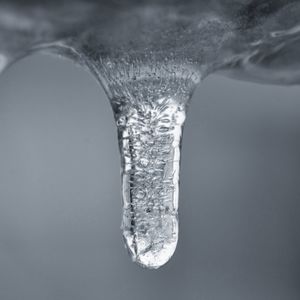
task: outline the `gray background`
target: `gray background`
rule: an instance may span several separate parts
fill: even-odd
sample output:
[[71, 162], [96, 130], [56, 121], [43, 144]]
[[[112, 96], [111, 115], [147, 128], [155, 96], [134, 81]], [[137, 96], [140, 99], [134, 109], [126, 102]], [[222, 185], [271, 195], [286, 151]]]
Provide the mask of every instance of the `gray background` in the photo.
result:
[[145, 270], [132, 263], [124, 248], [120, 232], [121, 208], [119, 161], [116, 133], [109, 104], [103, 92], [91, 75], [69, 62], [48, 56], [35, 55], [16, 64], [3, 74], [0, 84], [0, 300], [115, 299], [129, 300], [167, 299], [179, 300], [300, 300], [300, 184], [300, 87], [285, 88], [244, 83], [218, 77], [210, 77], [196, 90], [186, 124], [183, 143], [180, 202], [180, 241], [176, 252], [170, 263], [156, 271]]

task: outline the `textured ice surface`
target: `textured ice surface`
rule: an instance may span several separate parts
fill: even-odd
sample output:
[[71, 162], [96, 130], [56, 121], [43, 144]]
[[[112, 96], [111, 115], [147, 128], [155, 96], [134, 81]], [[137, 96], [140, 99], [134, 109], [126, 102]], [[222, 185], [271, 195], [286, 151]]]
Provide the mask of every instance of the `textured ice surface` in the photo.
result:
[[180, 151], [182, 132], [188, 102], [197, 83], [211, 72], [222, 72], [228, 76], [265, 83], [284, 84], [299, 84], [300, 80], [300, 2], [293, 0], [168, 0], [164, 1], [152, 0], [69, 0], [60, 1], [16, 0], [0, 0], [0, 72], [16, 60], [34, 51], [45, 50], [70, 58], [88, 68], [101, 83], [112, 105], [117, 126], [122, 168], [123, 213], [122, 230], [126, 245], [134, 260], [145, 267], [158, 268], [168, 261], [175, 250], [178, 238], [178, 204]]
[[160, 98], [153, 101], [143, 101], [132, 106], [121, 114], [117, 121], [119, 133], [119, 140], [122, 159], [122, 185], [124, 205], [122, 228], [126, 244], [134, 260], [147, 267], [157, 268], [167, 262], [175, 250], [178, 237], [178, 195], [179, 173], [180, 147], [182, 128], [185, 117], [185, 109], [172, 98]]
[[[149, 268], [158, 268], [167, 262], [175, 251], [178, 238], [178, 206], [180, 153], [182, 130], [186, 113], [186, 106], [190, 97], [192, 89], [199, 79], [191, 70], [184, 70], [173, 65], [174, 73], [164, 72], [162, 66], [147, 70], [150, 75], [145, 70], [141, 72], [140, 68], [135, 68], [128, 64], [131, 70], [124, 73], [110, 88], [113, 94], [112, 103], [118, 128], [118, 136], [121, 155], [122, 176], [123, 212], [122, 230], [126, 245], [134, 261]], [[152, 72], [156, 72], [158, 78], [153, 79]], [[180, 71], [181, 76], [175, 74]]]
[[181, 140], [188, 102], [196, 85], [200, 80], [199, 72], [187, 62], [179, 65], [172, 57], [154, 60], [149, 53], [148, 57], [142, 56], [133, 60], [128, 57], [118, 62], [107, 58], [100, 61], [101, 79], [106, 83], [105, 87], [110, 98], [118, 130], [118, 137], [121, 156], [122, 178], [123, 211], [122, 230], [125, 243], [133, 260], [145, 267], [152, 268], [158, 268], [167, 262], [173, 254], [176, 248], [178, 237], [178, 214], [179, 172]]

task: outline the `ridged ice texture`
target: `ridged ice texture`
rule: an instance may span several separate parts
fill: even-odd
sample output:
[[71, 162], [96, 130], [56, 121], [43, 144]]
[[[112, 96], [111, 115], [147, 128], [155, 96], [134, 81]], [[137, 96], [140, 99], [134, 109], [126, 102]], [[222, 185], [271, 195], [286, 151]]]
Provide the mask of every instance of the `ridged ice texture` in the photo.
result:
[[106, 75], [105, 66], [119, 69], [119, 76], [114, 78], [114, 82], [110, 81], [109, 90], [113, 92], [112, 105], [115, 115], [118, 131], [119, 145], [121, 154], [123, 207], [122, 232], [127, 248], [133, 260], [144, 267], [151, 268], [158, 268], [167, 263], [175, 251], [178, 239], [178, 209], [180, 153], [183, 124], [186, 116], [186, 107], [194, 86], [199, 79], [192, 69], [174, 65], [166, 70], [165, 66], [152, 64], [152, 67], [140, 68], [140, 64], [135, 65], [131, 64], [113, 65], [109, 61], [102, 67]]
[[119, 130], [120, 146], [122, 153], [122, 184], [124, 204], [122, 227], [124, 239], [134, 261], [151, 268], [156, 268], [166, 263], [173, 254], [176, 248], [178, 237], [178, 205], [180, 149], [182, 126], [185, 119], [185, 110], [172, 99], [162, 98], [150, 103], [144, 103], [137, 107], [131, 108], [127, 115], [122, 117], [119, 121]]

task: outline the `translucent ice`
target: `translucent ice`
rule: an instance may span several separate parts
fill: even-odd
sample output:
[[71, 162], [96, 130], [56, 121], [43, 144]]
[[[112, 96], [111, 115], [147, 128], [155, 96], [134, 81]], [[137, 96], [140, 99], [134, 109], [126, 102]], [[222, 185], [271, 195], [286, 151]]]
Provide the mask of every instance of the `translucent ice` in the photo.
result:
[[155, 68], [156, 78], [147, 75], [137, 66], [136, 70], [132, 69], [126, 75], [122, 76], [122, 80], [109, 87], [113, 94], [112, 103], [118, 128], [118, 133], [122, 167], [123, 218], [122, 225], [123, 235], [128, 249], [135, 261], [144, 266], [151, 268], [158, 268], [167, 262], [175, 250], [178, 238], [178, 205], [180, 152], [182, 132], [186, 111], [186, 106], [191, 95], [191, 91], [198, 78], [193, 72], [180, 70], [182, 77], [169, 73], [163, 72], [161, 68]]
[[117, 120], [119, 136], [119, 141], [122, 160], [122, 185], [124, 206], [122, 227], [124, 239], [133, 259], [144, 266], [156, 268], [166, 263], [175, 251], [178, 237], [178, 201], [180, 148], [182, 128], [185, 117], [185, 108], [171, 98], [161, 98], [151, 101], [144, 100], [131, 106], [120, 114]]
[[181, 137], [188, 103], [196, 84], [210, 73], [219, 72], [236, 78], [276, 84], [300, 84], [300, 62], [299, 58], [300, 44], [300, 2], [292, 0], [215, 0], [211, 1], [191, 0], [123, 0], [70, 0], [60, 1], [56, 0], [44, 2], [36, 0], [0, 0], [0, 72], [16, 60], [34, 51], [45, 50], [71, 59], [89, 69], [101, 83], [111, 103], [117, 125], [122, 169], [123, 213], [122, 230], [126, 245], [133, 259], [141, 265], [150, 268], [158, 268], [167, 262], [175, 250], [178, 238], [178, 204]]

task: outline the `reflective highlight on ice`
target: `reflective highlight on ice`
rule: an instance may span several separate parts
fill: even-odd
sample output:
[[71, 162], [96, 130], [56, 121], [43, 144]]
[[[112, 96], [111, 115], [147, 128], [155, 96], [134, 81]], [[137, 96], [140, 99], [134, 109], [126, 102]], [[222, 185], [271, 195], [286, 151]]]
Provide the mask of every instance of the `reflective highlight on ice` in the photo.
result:
[[167, 262], [173, 254], [176, 248], [178, 237], [178, 203], [180, 147], [183, 123], [185, 119], [185, 109], [172, 99], [162, 98], [152, 102], [144, 103], [127, 111], [125, 116], [121, 116], [118, 121], [119, 136], [122, 159], [122, 185], [124, 202], [122, 228], [125, 241], [133, 260], [146, 267], [155, 268], [159, 267]]

